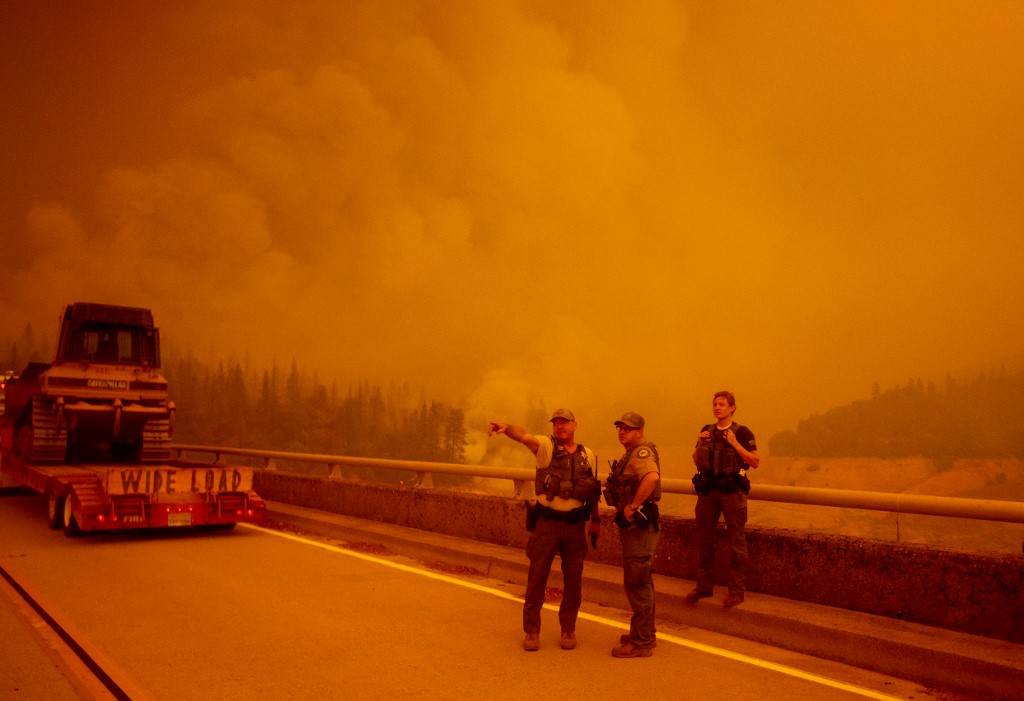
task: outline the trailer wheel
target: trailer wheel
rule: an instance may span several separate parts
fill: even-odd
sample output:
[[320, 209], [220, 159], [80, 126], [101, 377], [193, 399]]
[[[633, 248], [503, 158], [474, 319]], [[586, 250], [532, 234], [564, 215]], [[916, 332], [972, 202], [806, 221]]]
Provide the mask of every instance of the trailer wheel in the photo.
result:
[[63, 504], [61, 524], [67, 537], [75, 537], [80, 536], [82, 532], [76, 520], [72, 511], [72, 500], [70, 495], [63, 497]]
[[48, 496], [48, 523], [51, 529], [58, 530], [64, 528], [64, 503], [67, 497], [60, 497], [56, 494], [52, 492]]

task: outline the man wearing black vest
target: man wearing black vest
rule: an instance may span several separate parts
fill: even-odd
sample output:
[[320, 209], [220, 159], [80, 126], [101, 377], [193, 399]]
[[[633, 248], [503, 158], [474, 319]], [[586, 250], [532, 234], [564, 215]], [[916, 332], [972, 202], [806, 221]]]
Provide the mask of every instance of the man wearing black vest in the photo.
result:
[[619, 658], [650, 657], [656, 644], [655, 617], [655, 597], [652, 568], [655, 550], [659, 539], [658, 504], [661, 494], [659, 457], [655, 445], [644, 438], [645, 419], [635, 412], [628, 412], [615, 423], [619, 440], [626, 452], [621, 458], [612, 464], [610, 474], [606, 481], [605, 496], [607, 503], [616, 509], [615, 521], [618, 526], [623, 555], [623, 578], [625, 591], [633, 613], [629, 633], [620, 637], [620, 645], [612, 649], [611, 654]]
[[555, 554], [560, 555], [564, 589], [559, 611], [561, 632], [560, 645], [565, 650], [575, 649], [577, 643], [575, 632], [577, 618], [582, 599], [582, 574], [587, 551], [586, 525], [590, 523], [591, 542], [595, 549], [601, 522], [597, 512], [601, 485], [597, 480], [595, 453], [575, 441], [576, 420], [573, 411], [558, 408], [551, 417], [552, 431], [551, 436], [534, 436], [520, 426], [494, 422], [489, 423], [488, 435], [503, 434], [527, 447], [536, 457], [537, 470], [535, 484], [537, 502], [527, 509], [527, 529], [531, 532], [525, 549], [530, 562], [523, 610], [524, 650], [538, 651], [541, 616], [547, 582]]
[[727, 391], [720, 391], [714, 395], [712, 409], [717, 422], [702, 427], [693, 456], [698, 472], [693, 478], [694, 490], [698, 496], [695, 511], [695, 519], [698, 527], [699, 559], [696, 587], [685, 597], [690, 604], [713, 595], [713, 568], [716, 550], [716, 530], [720, 516], [724, 518], [731, 550], [728, 592], [723, 604], [728, 609], [743, 602], [748, 559], [745, 536], [745, 526], [747, 519], [747, 497], [750, 485], [745, 473], [748, 468], [758, 468], [759, 457], [754, 436], [750, 429], [732, 421], [736, 408], [734, 395]]

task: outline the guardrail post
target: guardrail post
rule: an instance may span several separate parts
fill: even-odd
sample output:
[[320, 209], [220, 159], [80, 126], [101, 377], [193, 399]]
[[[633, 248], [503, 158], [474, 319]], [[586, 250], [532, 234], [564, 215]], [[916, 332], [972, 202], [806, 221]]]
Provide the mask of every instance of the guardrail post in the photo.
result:
[[328, 465], [329, 469], [328, 479], [342, 479], [341, 470], [341, 465], [336, 463], [332, 463]]
[[432, 473], [428, 472], [416, 472], [413, 481], [413, 488], [424, 488], [428, 489], [433, 488]]
[[271, 458], [266, 458], [265, 460], [264, 469], [268, 471], [277, 471], [275, 459]]
[[214, 465], [218, 465], [222, 466], [225, 465], [225, 457], [223, 453], [217, 452], [215, 455]]

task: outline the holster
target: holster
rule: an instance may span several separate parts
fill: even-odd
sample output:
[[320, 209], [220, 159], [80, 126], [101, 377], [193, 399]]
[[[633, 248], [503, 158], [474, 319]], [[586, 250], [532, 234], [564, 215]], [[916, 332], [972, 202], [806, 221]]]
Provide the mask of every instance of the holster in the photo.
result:
[[638, 528], [643, 529], [650, 525], [650, 520], [644, 512], [644, 505], [641, 506], [633, 515], [633, 525]]
[[623, 512], [616, 513], [615, 518], [616, 525], [622, 528], [636, 527], [640, 529], [651, 528], [656, 532], [660, 530], [659, 520], [660, 516], [660, 512], [657, 502], [649, 501], [641, 505], [640, 509], [634, 512], [632, 523], [626, 518]]
[[699, 471], [692, 477], [692, 481], [695, 493], [699, 495], [705, 496], [710, 494], [715, 485], [714, 477], [713, 473], [708, 473]]
[[524, 502], [526, 506], [526, 530], [531, 533], [535, 528], [536, 524], [540, 517], [542, 508], [542, 505], [538, 502], [533, 503], [532, 505], [528, 502]]
[[660, 528], [659, 522], [660, 518], [660, 510], [657, 502], [653, 501], [649, 501], [644, 503], [634, 516], [634, 524], [639, 528], [645, 528], [650, 527], [654, 532], [658, 532]]

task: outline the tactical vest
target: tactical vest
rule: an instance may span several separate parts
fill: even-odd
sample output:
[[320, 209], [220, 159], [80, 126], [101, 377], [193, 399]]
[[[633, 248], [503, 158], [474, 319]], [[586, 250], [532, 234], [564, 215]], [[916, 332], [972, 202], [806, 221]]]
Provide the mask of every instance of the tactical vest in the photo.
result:
[[571, 454], [552, 435], [553, 453], [549, 465], [544, 468], [538, 468], [536, 474], [535, 488], [537, 496], [544, 495], [559, 496], [566, 499], [571, 498], [592, 504], [600, 495], [600, 486], [594, 468], [589, 463], [586, 450], [582, 444], [577, 444], [577, 450]]
[[[612, 464], [612, 477], [611, 482], [621, 484], [624, 488], [623, 493], [626, 499], [632, 499], [639, 486], [640, 478], [634, 475], [624, 476], [625, 469], [633, 452], [643, 447], [649, 448], [653, 455], [660, 477], [660, 458], [654, 443], [645, 442], [634, 446], [619, 460]], [[661, 480], [659, 478], [653, 491], [647, 501], [659, 501], [662, 494]]]
[[[748, 468], [747, 464], [735, 449], [725, 438], [723, 430], [719, 430], [716, 425], [707, 425], [702, 431], [706, 430], [711, 432], [712, 439], [708, 440], [701, 440], [698, 449], [698, 460], [704, 463], [699, 469], [717, 474], [734, 474]], [[729, 428], [735, 435], [742, 426], [734, 421]]]

